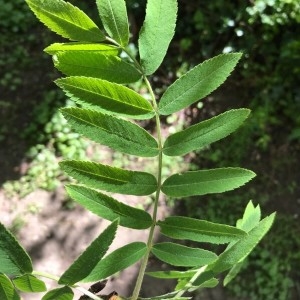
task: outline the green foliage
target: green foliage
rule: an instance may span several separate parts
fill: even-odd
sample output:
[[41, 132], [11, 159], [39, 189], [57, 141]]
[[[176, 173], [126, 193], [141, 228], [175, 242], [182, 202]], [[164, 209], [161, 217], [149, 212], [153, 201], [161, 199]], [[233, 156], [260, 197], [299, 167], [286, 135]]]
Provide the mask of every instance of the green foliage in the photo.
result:
[[[162, 62], [174, 33], [177, 13], [177, 0], [160, 1], [148, 0], [145, 20], [139, 36], [140, 63], [128, 50], [128, 20], [124, 0], [97, 1], [100, 19], [109, 37], [80, 9], [62, 0], [45, 1], [41, 0], [27, 0], [28, 5], [38, 18], [50, 29], [68, 39], [78, 41], [78, 44], [51, 45], [46, 51], [54, 55], [55, 65], [70, 76], [56, 82], [65, 91], [67, 96], [79, 103], [81, 107], [68, 107], [60, 110], [69, 125], [80, 134], [94, 141], [126, 154], [141, 157], [153, 157], [156, 161], [156, 177], [150, 173], [127, 170], [79, 159], [62, 161], [61, 168], [77, 180], [79, 184], [67, 185], [67, 191], [71, 197], [92, 212], [111, 221], [111, 225], [92, 242], [66, 271], [58, 279], [52, 275], [32, 271], [31, 262], [27, 254], [1, 224], [1, 257], [5, 260], [1, 272], [11, 275], [26, 275], [22, 280], [22, 289], [26, 291], [25, 283], [31, 280], [37, 284], [31, 275], [43, 276], [56, 280], [62, 287], [47, 292], [42, 299], [73, 299], [73, 288], [77, 288], [80, 282], [92, 282], [105, 279], [141, 260], [139, 272], [130, 300], [138, 300], [148, 261], [151, 254], [171, 265], [185, 267], [185, 275], [174, 273], [168, 278], [178, 276], [178, 282], [174, 293], [156, 297], [151, 299], [190, 299], [182, 296], [189, 292], [206, 287], [214, 287], [219, 282], [215, 277], [227, 270], [237, 270], [241, 261], [246, 258], [271, 227], [275, 213], [261, 220], [260, 210], [250, 203], [236, 227], [200, 220], [174, 216], [161, 221], [157, 219], [161, 192], [172, 197], [182, 197], [221, 193], [240, 187], [256, 176], [251, 170], [234, 167], [203, 170], [163, 175], [165, 163], [164, 148], [171, 155], [183, 155], [224, 138], [239, 127], [250, 112], [245, 109], [228, 112], [168, 137], [164, 146], [162, 132], [162, 115], [167, 115], [188, 107], [212, 92], [231, 74], [241, 56], [240, 53], [223, 54], [206, 61], [184, 74], [168, 88], [158, 104], [152, 87], [146, 75], [154, 73]], [[105, 255], [114, 240], [118, 225], [136, 229], [148, 229], [147, 243], [137, 241], [123, 246]], [[124, 204], [97, 190], [133, 195], [145, 195], [154, 194], [152, 217], [145, 211]], [[154, 231], [158, 225], [162, 233], [172, 238], [212, 243], [224, 243], [229, 244], [220, 255], [203, 248], [201, 244], [190, 247], [175, 241], [164, 243], [154, 243]], [[76, 60], [85, 56], [83, 62], [89, 69], [95, 62], [100, 63], [105, 59], [119, 71], [115, 76], [109, 75], [98, 78], [91, 77], [94, 73], [78, 67]], [[129, 82], [121, 77], [133, 74], [129, 81], [142, 77], [151, 98], [147, 99], [119, 83]], [[95, 42], [108, 42], [127, 54], [126, 61], [121, 54], [117, 59], [116, 52], [99, 56], [95, 48]], [[154, 119], [157, 134], [151, 134], [131, 119]], [[101, 299], [101, 295], [97, 296], [80, 287], [85, 295], [93, 299]], [[10, 290], [10, 282], [3, 280]], [[159, 26], [163, 18], [165, 27]], [[107, 73], [108, 65], [102, 71]], [[186, 144], [192, 138], [191, 146]], [[204, 141], [199, 140], [204, 135]]]

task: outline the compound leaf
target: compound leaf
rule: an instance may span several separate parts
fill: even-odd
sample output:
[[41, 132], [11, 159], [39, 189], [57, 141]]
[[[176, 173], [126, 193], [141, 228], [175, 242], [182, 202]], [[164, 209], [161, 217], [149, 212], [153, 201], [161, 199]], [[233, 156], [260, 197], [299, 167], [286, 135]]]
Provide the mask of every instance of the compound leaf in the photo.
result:
[[82, 11], [78, 8], [69, 3], [62, 0], [53, 0], [49, 1], [45, 0], [25, 0], [38, 19], [43, 23], [51, 30], [62, 36], [71, 40], [77, 41], [88, 42], [100, 42], [105, 40], [105, 36], [100, 30], [94, 22]]
[[146, 244], [141, 242], [133, 242], [118, 249], [108, 255], [100, 261], [90, 274], [82, 281], [87, 282], [92, 282], [104, 279], [132, 265], [142, 258], [145, 254], [147, 250]]
[[14, 278], [13, 281], [14, 284], [17, 289], [23, 292], [43, 292], [47, 290], [45, 283], [41, 280], [30, 274], [26, 274], [19, 277]]
[[175, 266], [195, 267], [195, 266], [199, 267], [211, 263], [217, 259], [217, 255], [214, 253], [203, 249], [193, 248], [173, 243], [165, 242], [167, 243], [159, 243], [154, 245], [151, 251], [156, 257], [162, 261]]
[[72, 300], [74, 295], [74, 294], [71, 288], [67, 286], [65, 286], [61, 288], [54, 289], [48, 292], [43, 296], [41, 300]]
[[173, 37], [176, 23], [177, 13], [177, 0], [148, 0], [147, 3], [146, 14], [143, 26], [142, 26], [138, 40], [141, 63], [146, 75], [149, 75], [155, 72], [163, 60], [167, 51], [169, 44]]
[[129, 154], [144, 157], [150, 157], [157, 156], [159, 152], [157, 141], [145, 130], [139, 126], [130, 122], [108, 115], [95, 111], [87, 109], [73, 108], [64, 108], [60, 110], [71, 126], [79, 133], [84, 135], [94, 141], [110, 147], [116, 150]]
[[160, 271], [148, 272], [146, 273], [147, 275], [155, 278], [166, 279], [173, 279], [190, 278], [194, 276], [192, 275], [195, 275], [197, 271], [193, 270], [190, 270], [186, 271]]
[[119, 221], [115, 220], [99, 235], [73, 263], [63, 274], [60, 278], [58, 282], [59, 284], [72, 285], [87, 277], [99, 262], [105, 254], [114, 240], [118, 225]]
[[6, 229], [4, 225], [0, 223], [0, 263], [1, 261], [0, 268], [0, 272], [4, 273], [8, 275], [21, 275], [25, 273], [32, 273], [32, 263], [30, 257], [24, 249], [18, 242], [12, 234]]
[[129, 41], [129, 27], [125, 1], [123, 0], [97, 0], [96, 2], [101, 20], [104, 27], [106, 31], [109, 35], [111, 37], [121, 45], [125, 47]]
[[227, 243], [241, 239], [247, 233], [242, 230], [228, 225], [214, 223], [202, 220], [195, 219], [186, 217], [176, 216], [167, 217], [164, 221], [159, 221], [158, 224], [161, 228], [161, 233], [169, 237], [177, 239], [185, 239], [199, 242], [203, 242], [219, 244]]
[[226, 191], [232, 190], [239, 187], [243, 185], [252, 179], [255, 175], [255, 173], [249, 170], [240, 168], [221, 168], [217, 169], [205, 170], [186, 172], [181, 174], [175, 174], [166, 179], [162, 186], [162, 190], [166, 195], [174, 197], [181, 197], [197, 195], [202, 195], [214, 193], [222, 193]]
[[157, 180], [152, 174], [144, 172], [126, 170], [97, 163], [87, 161], [71, 160], [65, 160], [60, 163], [61, 168], [69, 175], [76, 179], [81, 183], [94, 188], [111, 192], [132, 195], [149, 195], [156, 191], [157, 187]]
[[227, 136], [236, 130], [243, 122], [248, 116], [251, 110], [245, 109], [237, 109], [235, 110], [231, 110], [210, 119], [202, 122], [198, 124], [192, 126], [180, 132], [174, 134], [168, 137], [165, 142], [163, 149], [164, 154], [171, 156], [180, 156], [188, 153], [194, 150], [201, 148], [221, 139]]
[[56, 80], [56, 84], [63, 89], [66, 94], [75, 101], [87, 108], [89, 108], [109, 114], [111, 113], [134, 118], [137, 119], [145, 119], [150, 118], [154, 115], [154, 111], [150, 103], [136, 92], [122, 85], [95, 78], [73, 76]]
[[160, 114], [165, 115], [171, 114], [185, 108], [208, 95], [222, 84], [232, 71], [241, 57], [242, 53], [229, 53], [220, 55], [205, 61], [201, 64], [195, 67], [177, 80], [166, 90], [161, 99], [159, 105], [159, 110]]
[[3, 300], [20, 300], [20, 296], [18, 295], [16, 290], [15, 290], [14, 286], [9, 278], [4, 274], [0, 274], [0, 299]]
[[82, 186], [74, 185], [65, 186], [70, 197], [90, 211], [103, 218], [111, 221], [117, 218], [120, 220], [120, 225], [126, 227], [136, 229], [146, 229], [150, 227], [152, 223], [152, 219], [150, 215], [143, 210], [132, 207], [119, 202], [113, 198], [92, 189], [87, 188]]

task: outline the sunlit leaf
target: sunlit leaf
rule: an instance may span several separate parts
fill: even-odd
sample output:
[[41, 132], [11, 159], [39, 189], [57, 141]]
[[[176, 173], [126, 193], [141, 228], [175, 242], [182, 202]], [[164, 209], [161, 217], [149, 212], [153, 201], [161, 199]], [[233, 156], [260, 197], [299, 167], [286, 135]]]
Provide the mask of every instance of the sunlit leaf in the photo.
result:
[[64, 287], [55, 289], [54, 289], [48, 292], [43, 296], [41, 300], [72, 300], [74, 296], [74, 294], [71, 288], [67, 286]]
[[100, 261], [90, 274], [82, 281], [87, 282], [92, 282], [104, 279], [132, 265], [142, 258], [145, 254], [147, 250], [146, 244], [141, 242], [134, 242], [118, 249], [113, 252]]
[[49, 1], [41, 0], [25, 0], [38, 19], [43, 23], [51, 30], [62, 36], [71, 40], [77, 41], [88, 42], [100, 42], [106, 40], [104, 35], [93, 21], [82, 11], [78, 8], [74, 6], [70, 3], [62, 0], [53, 0]]
[[145, 229], [150, 227], [152, 223], [152, 218], [146, 211], [132, 207], [123, 203], [119, 202], [113, 198], [101, 193], [91, 189], [81, 186], [73, 185], [65, 186], [70, 197], [90, 211], [103, 218], [111, 221], [117, 218], [121, 219], [120, 220], [120, 225], [126, 227], [137, 229]]
[[163, 150], [164, 154], [171, 156], [178, 156], [186, 154], [194, 150], [199, 149], [219, 140], [227, 136], [236, 130], [243, 122], [248, 116], [251, 110], [245, 109], [237, 109], [235, 110], [231, 110], [210, 119], [202, 122], [198, 124], [192, 126], [180, 132], [174, 134], [168, 137], [165, 142]]
[[20, 296], [17, 293], [11, 281], [6, 275], [2, 274], [0, 274], [0, 299], [3, 300], [20, 300]]
[[106, 253], [113, 241], [114, 240], [118, 225], [118, 220], [116, 220], [104, 230], [86, 249], [72, 264], [63, 274], [60, 278], [58, 282], [59, 284], [72, 285], [87, 277], [101, 260]]
[[65, 108], [61, 109], [62, 113], [72, 127], [79, 133], [84, 135], [94, 141], [110, 147], [114, 149], [125, 153], [143, 157], [150, 157], [157, 156], [159, 152], [157, 141], [145, 130], [139, 126], [128, 121], [122, 120], [109, 115], [106, 115], [96, 111], [86, 109], [74, 108]]
[[162, 186], [162, 190], [166, 195], [176, 197], [180, 197], [198, 195], [202, 195], [214, 193], [221, 193], [227, 191], [232, 190], [239, 187], [243, 185], [252, 179], [255, 175], [255, 173], [249, 170], [240, 168], [221, 168], [217, 169], [205, 170], [186, 172], [181, 174], [175, 174], [166, 179]]
[[17, 289], [23, 292], [42, 292], [47, 290], [45, 283], [41, 280], [30, 274], [26, 274], [19, 277], [14, 278], [13, 281], [13, 282]]
[[176, 23], [177, 13], [177, 0], [148, 0], [147, 3], [146, 14], [144, 23], [141, 29], [138, 42], [141, 62], [142, 67], [143, 67], [146, 75], [149, 75], [155, 72], [162, 62], [166, 54], [169, 44], [173, 37]]
[[246, 231], [247, 232], [248, 232], [258, 225], [261, 218], [261, 212], [260, 207], [258, 204], [255, 208], [254, 206], [252, 202], [253, 201], [250, 201], [247, 206], [243, 215], [243, 218], [238, 221], [237, 223], [237, 227]]
[[222, 54], [206, 61], [195, 67], [177, 80], [170, 86], [168, 88], [161, 98], [159, 105], [159, 110], [160, 114], [165, 115], [171, 114], [189, 106], [195, 102], [203, 98], [219, 87], [231, 73], [241, 57], [242, 53], [230, 53], [226, 54]]

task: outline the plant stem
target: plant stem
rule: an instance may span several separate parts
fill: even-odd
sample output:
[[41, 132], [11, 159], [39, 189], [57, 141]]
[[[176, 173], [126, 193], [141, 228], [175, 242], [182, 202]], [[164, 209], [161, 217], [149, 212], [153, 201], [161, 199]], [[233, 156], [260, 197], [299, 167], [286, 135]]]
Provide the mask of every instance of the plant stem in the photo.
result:
[[151, 95], [154, 110], [156, 111], [156, 118], [157, 138], [159, 151], [158, 160], [158, 166], [157, 179], [158, 185], [155, 197], [153, 212], [152, 217], [153, 222], [150, 228], [147, 244], [147, 251], [142, 261], [134, 290], [132, 295], [131, 300], [135, 300], [138, 298], [141, 288], [146, 269], [148, 262], [149, 257], [152, 247], [154, 237], [154, 233], [157, 219], [158, 206], [159, 202], [160, 194], [162, 179], [162, 144], [161, 125], [158, 111], [157, 110], [157, 103], [152, 88], [148, 79], [144, 75], [144, 79], [147, 86]]

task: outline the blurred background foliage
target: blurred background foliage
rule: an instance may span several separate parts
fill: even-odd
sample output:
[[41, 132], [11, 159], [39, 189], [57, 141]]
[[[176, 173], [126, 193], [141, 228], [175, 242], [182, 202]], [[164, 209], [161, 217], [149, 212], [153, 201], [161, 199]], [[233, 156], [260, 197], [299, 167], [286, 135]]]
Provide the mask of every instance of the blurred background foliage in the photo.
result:
[[[179, 0], [179, 13], [176, 33], [164, 62], [151, 80], [157, 94], [161, 95], [167, 86], [196, 64], [221, 53], [240, 51], [244, 53], [243, 58], [235, 72], [220, 89], [189, 109], [164, 119], [171, 131], [208, 118], [231, 108], [248, 107], [252, 109], [252, 115], [243, 127], [230, 137], [186, 157], [185, 161], [190, 169], [225, 166], [242, 166], [253, 170], [259, 175], [253, 182], [240, 190], [208, 198], [190, 199], [175, 202], [175, 209], [185, 215], [207, 218], [213, 221], [235, 223], [249, 199], [261, 204], [263, 212], [278, 211], [278, 218], [272, 230], [247, 263], [247, 268], [224, 292], [229, 299], [300, 299], [300, 234], [299, 216], [300, 208], [299, 169], [300, 127], [300, 2], [296, 0], [207, 1], [199, 0]], [[94, 151], [91, 143], [71, 131], [56, 109], [64, 105], [71, 105], [52, 82], [59, 74], [53, 68], [51, 60], [42, 50], [51, 43], [61, 39], [48, 31], [31, 13], [23, 0], [8, 1], [0, 0], [0, 71], [0, 158], [1, 164], [0, 181], [8, 195], [17, 195], [21, 197], [38, 188], [53, 190], [65, 179], [58, 168], [57, 163], [62, 157], [84, 158], [96, 155], [101, 161], [104, 157]], [[144, 18], [145, 0], [127, 0], [132, 33], [131, 47], [134, 52], [139, 30]], [[96, 21], [98, 17], [94, 0], [85, 1], [73, 0], [71, 2], [81, 8]], [[130, 158], [123, 156], [112, 156], [118, 165], [127, 165]], [[140, 84], [134, 84], [133, 88], [144, 94], [146, 89]], [[152, 122], [143, 124], [149, 130], [153, 130]], [[169, 166], [175, 163], [168, 159]]]

